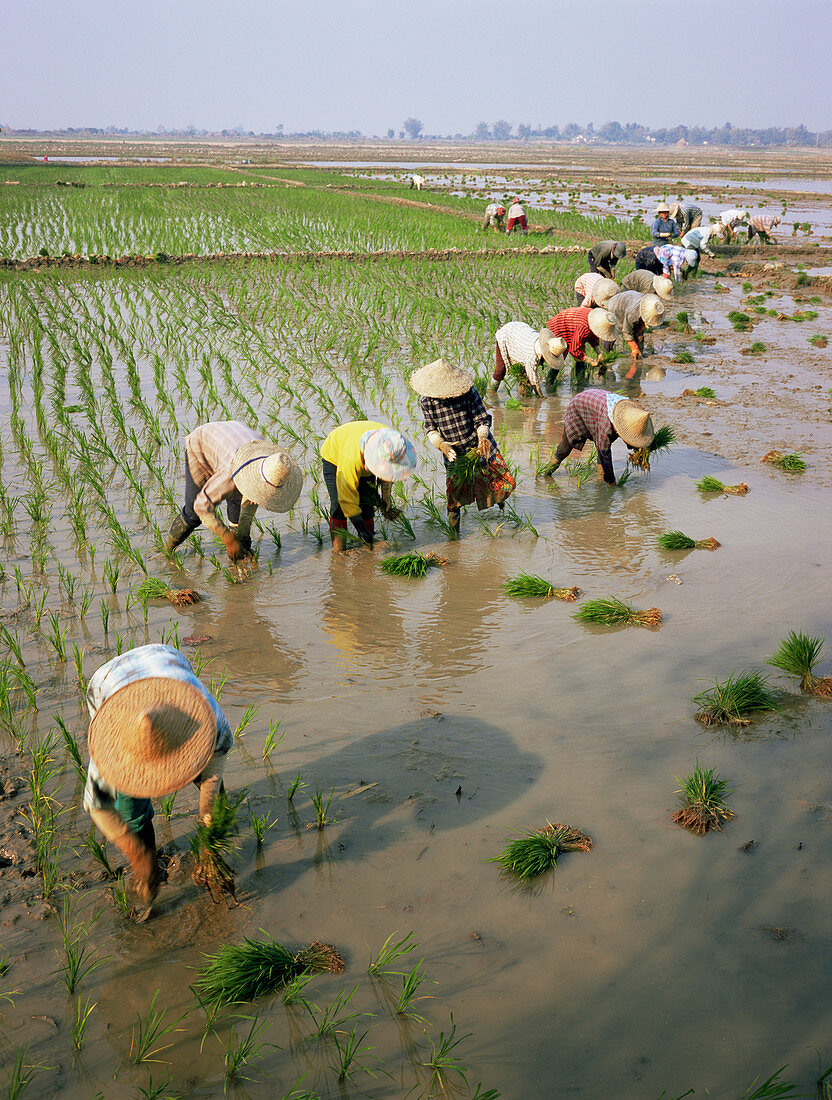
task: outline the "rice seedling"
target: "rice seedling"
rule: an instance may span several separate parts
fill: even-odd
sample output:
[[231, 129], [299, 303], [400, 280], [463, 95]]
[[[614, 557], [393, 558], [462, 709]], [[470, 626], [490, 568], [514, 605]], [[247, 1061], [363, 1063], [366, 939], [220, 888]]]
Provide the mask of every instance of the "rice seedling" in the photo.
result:
[[696, 720], [708, 725], [718, 724], [747, 726], [754, 715], [761, 712], [780, 712], [775, 694], [770, 690], [766, 677], [761, 673], [753, 670], [742, 674], [732, 673], [724, 682], [714, 681], [714, 687], [696, 695], [693, 700], [699, 708], [695, 715]]
[[655, 430], [654, 438], [647, 447], [634, 450], [628, 454], [628, 462], [637, 468], [643, 470], [650, 470], [650, 460], [660, 453], [669, 449], [676, 441], [674, 429], [669, 425], [663, 425]]
[[578, 487], [582, 488], [585, 483], [597, 474], [598, 462], [596, 449], [593, 446], [587, 459], [583, 460], [571, 459], [565, 463], [564, 469], [568, 476], [576, 478], [578, 483]]
[[328, 972], [339, 973], [344, 970], [344, 960], [333, 946], [316, 941], [294, 953], [265, 933], [266, 939], [256, 940], [245, 938], [235, 943], [225, 943], [213, 954], [205, 955], [208, 964], [201, 970], [196, 986], [201, 995], [213, 1003], [227, 1004], [252, 1001], [277, 991], [292, 979], [300, 975]]
[[169, 823], [172, 815], [176, 795], [177, 791], [159, 798], [159, 805], [160, 811], [167, 822]]
[[503, 585], [504, 592], [509, 596], [515, 598], [554, 598], [567, 602], [573, 602], [581, 594], [581, 590], [576, 586], [568, 587], [554, 587], [545, 578], [522, 571], [515, 576], [508, 578]]
[[287, 793], [287, 800], [292, 801], [298, 790], [303, 790], [307, 785], [303, 779], [301, 773], [298, 771], [291, 781]]
[[306, 1001], [302, 1002], [313, 1022], [312, 1038], [334, 1038], [337, 1032], [343, 1029], [344, 1025], [350, 1021], [355, 1020], [368, 1013], [346, 1011], [352, 998], [358, 989], [357, 985], [347, 992], [340, 991], [330, 1004], [322, 1006]]
[[25, 663], [22, 656], [22, 652], [21, 641], [17, 634], [8, 630], [5, 625], [0, 623], [0, 641], [5, 644], [21, 668], [25, 668]]
[[757, 1085], [760, 1075], [756, 1076], [740, 1098], [740, 1100], [798, 1100], [806, 1095], [797, 1091], [795, 1086], [790, 1082], [778, 1079], [788, 1066], [784, 1065], [764, 1081]]
[[259, 704], [249, 704], [243, 714], [234, 732], [235, 737], [243, 734], [248, 727], [255, 719], [259, 710]]
[[285, 735], [285, 730], [278, 735], [278, 730], [281, 724], [280, 720], [273, 720], [270, 721], [263, 748], [262, 756], [264, 763], [267, 763], [271, 754], [283, 739]]
[[78, 996], [72, 1028], [73, 1042], [76, 1050], [81, 1051], [83, 1044], [87, 1025], [91, 1014], [96, 1007], [98, 1002], [91, 1002], [92, 994], [88, 994], [85, 1002], [82, 1005], [81, 995]]
[[632, 625], [651, 627], [659, 627], [662, 622], [662, 612], [656, 607], [643, 611], [637, 611], [630, 604], [615, 597], [607, 597], [585, 601], [573, 616], [576, 620], [583, 623], [609, 626]]
[[134, 914], [134, 909], [129, 897], [127, 889], [127, 879], [124, 876], [113, 885], [111, 892], [111, 896], [118, 912], [124, 920], [128, 921], [132, 919]]
[[718, 479], [709, 475], [705, 475], [696, 482], [696, 488], [703, 492], [713, 492], [726, 493], [736, 495], [744, 495], [748, 493], [749, 488], [744, 482], [737, 485], [726, 485]]
[[680, 796], [681, 808], [673, 813], [671, 820], [697, 834], [702, 835], [710, 830], [721, 830], [723, 822], [730, 820], [736, 816], [724, 802], [725, 798], [731, 794], [727, 784], [713, 768], [705, 770], [701, 768], [697, 760], [694, 768], [683, 778], [675, 777], [680, 786], [676, 793]]
[[513, 411], [521, 409], [523, 406], [521, 401], [518, 398], [511, 397], [506, 400], [505, 405], [505, 409]]
[[251, 1025], [246, 1035], [242, 1035], [232, 1028], [224, 1057], [224, 1091], [227, 1095], [229, 1085], [238, 1080], [250, 1081], [252, 1078], [242, 1073], [242, 1068], [262, 1058], [268, 1048], [274, 1048], [275, 1044], [261, 1042], [261, 1037], [271, 1022], [267, 1019], [260, 1019], [256, 1016], [251, 1019]]
[[677, 351], [672, 358], [671, 362], [678, 364], [690, 364], [695, 361], [694, 357], [690, 350], [683, 348]]
[[807, 468], [807, 464], [801, 456], [801, 453], [786, 453], [775, 450], [771, 450], [764, 455], [761, 461], [775, 466], [780, 469], [790, 472], [804, 472]]
[[428, 573], [431, 568], [445, 564], [445, 560], [433, 553], [424, 554], [414, 551], [389, 557], [382, 561], [380, 568], [385, 573], [389, 575], [422, 578]]
[[423, 1022], [423, 1018], [417, 1015], [412, 1008], [414, 1001], [428, 999], [426, 995], [416, 996], [423, 983], [427, 980], [427, 976], [422, 969], [423, 957], [413, 967], [409, 972], [401, 974], [402, 986], [394, 1011], [396, 1015]]
[[328, 816], [335, 789], [334, 785], [324, 803], [325, 793], [316, 785], [315, 793], [310, 796], [316, 816], [315, 821], [311, 827], [315, 827], [319, 830], [324, 828], [327, 824], [334, 823], [335, 819]]
[[276, 819], [271, 821], [271, 811], [261, 815], [256, 814], [249, 804], [249, 811], [252, 829], [258, 849], [262, 846], [266, 831], [277, 824]]
[[83, 664], [84, 648], [77, 645], [77, 643], [73, 643], [72, 648], [73, 663], [76, 671], [76, 677], [83, 693], [86, 691], [86, 680], [83, 673]]
[[147, 576], [133, 589], [133, 598], [145, 608], [149, 599], [165, 599], [176, 606], [186, 606], [198, 602], [201, 598], [199, 593], [189, 587], [179, 590], [171, 589], [165, 581]]
[[801, 632], [790, 631], [786, 638], [782, 640], [774, 654], [766, 663], [800, 679], [800, 686], [803, 691], [821, 696], [832, 697], [832, 677], [819, 678], [814, 673], [815, 665], [822, 655], [825, 643], [821, 637], [811, 637]]
[[89, 922], [76, 922], [74, 918], [75, 914], [69, 895], [64, 897], [62, 906], [56, 915], [62, 938], [64, 950], [64, 960], [55, 972], [60, 974], [69, 994], [73, 994], [85, 977], [107, 960], [109, 956], [97, 956], [91, 945], [90, 932], [100, 913], [96, 913]]
[[711, 387], [703, 386], [693, 391], [695, 396], [705, 399], [716, 399], [716, 393]]
[[106, 558], [103, 570], [103, 575], [106, 586], [112, 594], [116, 594], [117, 585], [120, 571], [118, 561], [115, 559]]
[[17, 1052], [13, 1062], [8, 1072], [6, 1085], [5, 1100], [17, 1100], [34, 1079], [37, 1073], [47, 1068], [41, 1064], [26, 1064], [29, 1047], [20, 1047]]
[[430, 1079], [428, 1087], [428, 1094], [438, 1091], [447, 1092], [453, 1076], [459, 1076], [467, 1084], [467, 1068], [460, 1061], [456, 1053], [457, 1047], [473, 1033], [457, 1036], [453, 1013], [450, 1014], [451, 1026], [447, 1034], [441, 1030], [438, 1043], [428, 1037], [431, 1049], [429, 1059], [421, 1064], [430, 1070]]
[[110, 864], [106, 849], [96, 838], [94, 830], [91, 830], [81, 841], [90, 854], [102, 868], [108, 878], [113, 879], [117, 878], [117, 873]]
[[194, 859], [192, 878], [195, 884], [208, 889], [215, 904], [226, 893], [235, 898], [234, 872], [227, 860], [236, 847], [234, 838], [238, 831], [237, 818], [239, 808], [245, 796], [245, 791], [239, 793], [234, 800], [229, 799], [226, 793], [222, 791], [215, 797], [210, 822], [200, 821], [189, 842]]
[[828, 338], [822, 334], [813, 334], [809, 339], [809, 343], [820, 349], [827, 347], [828, 343]]
[[714, 551], [722, 545], [713, 537], [700, 540], [694, 540], [679, 530], [661, 533], [657, 538], [657, 543], [663, 549], [672, 551], [677, 550], [702, 549]]
[[186, 1012], [175, 1020], [167, 1022], [167, 1008], [157, 1009], [156, 1002], [160, 991], [158, 988], [152, 997], [148, 1011], [144, 1017], [137, 1011], [137, 1024], [133, 1026], [129, 1058], [132, 1063], [137, 1065], [149, 1062], [164, 1062], [157, 1056], [173, 1045], [173, 1041], [161, 1043], [176, 1032], [185, 1030], [176, 1026], [186, 1017]]
[[525, 881], [529, 881], [553, 869], [559, 856], [564, 852], [577, 851], [589, 852], [592, 847], [592, 839], [581, 831], [560, 823], [547, 822], [544, 828], [521, 833], [505, 847], [499, 855], [492, 857], [491, 861], [499, 864], [504, 872], [512, 873]]
[[375, 956], [371, 955], [366, 972], [372, 977], [384, 977], [391, 973], [400, 976], [402, 972], [390, 970], [390, 966], [399, 959], [404, 958], [418, 948], [418, 943], [414, 940], [412, 930], [399, 940], [393, 940], [397, 933], [395, 931], [388, 936]]
[[61, 662], [66, 663], [67, 659], [67, 654], [65, 642], [67, 628], [61, 631], [58, 617], [56, 613], [50, 611], [47, 616], [49, 621], [49, 629], [43, 634], [54, 649], [57, 657]]
[[741, 311], [733, 310], [727, 314], [727, 318], [731, 323], [735, 331], [741, 332], [748, 331], [751, 326], [751, 320], [748, 314]]
[[679, 311], [676, 314], [673, 326], [676, 330], [681, 332], [686, 335], [690, 335], [692, 333], [692, 329], [690, 325], [690, 320], [688, 311]]
[[747, 350], [747, 354], [754, 356], [761, 356], [767, 352], [767, 345], [762, 341], [754, 341]]
[[172, 1095], [163, 1096], [164, 1091], [169, 1088], [170, 1082], [170, 1074], [161, 1081], [156, 1084], [153, 1079], [152, 1073], [149, 1072], [147, 1086], [137, 1085], [137, 1095], [144, 1100], [176, 1100]]

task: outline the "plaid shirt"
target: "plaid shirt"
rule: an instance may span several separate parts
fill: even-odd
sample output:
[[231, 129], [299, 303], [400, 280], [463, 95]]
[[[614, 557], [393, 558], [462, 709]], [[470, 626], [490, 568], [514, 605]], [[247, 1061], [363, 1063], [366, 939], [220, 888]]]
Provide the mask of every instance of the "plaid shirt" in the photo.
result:
[[527, 377], [533, 386], [540, 388], [538, 365], [544, 361], [538, 342], [538, 333], [530, 326], [523, 322], [510, 322], [498, 329], [495, 335], [495, 340], [503, 361], [507, 365], [514, 363], [523, 365]]
[[664, 277], [673, 279], [678, 282], [680, 277], [683, 262], [685, 262], [685, 249], [678, 245], [664, 245], [654, 247], [655, 256], [662, 265]]
[[194, 511], [204, 523], [206, 517], [211, 517], [217, 505], [239, 491], [233, 482], [234, 457], [238, 449], [245, 444], [261, 439], [259, 433], [240, 421], [219, 421], [201, 425], [186, 437], [185, 444], [188, 467], [194, 482], [200, 489], [193, 505]]
[[599, 339], [591, 330], [588, 323], [589, 309], [585, 307], [576, 307], [563, 310], [547, 321], [547, 326], [553, 334], [566, 340], [568, 346], [568, 350], [577, 361], [584, 361], [584, 346], [587, 342], [596, 350], [599, 346]]
[[671, 207], [670, 215], [677, 223], [681, 235], [685, 234], [692, 226], [693, 222], [697, 216], [701, 219], [703, 212], [701, 208], [692, 204], [684, 204], [678, 203]]
[[[230, 726], [213, 695], [197, 679], [187, 658], [175, 648], [160, 644], [150, 644], [135, 648], [113, 658], [98, 668], [88, 682], [87, 701], [91, 721], [105, 701], [121, 688], [136, 681], [150, 677], [163, 677], [187, 682], [197, 688], [209, 702], [217, 724], [216, 753], [227, 754], [233, 743], [233, 734]], [[90, 758], [83, 802], [85, 810], [115, 809], [116, 790], [102, 780], [94, 761]]]
[[595, 444], [602, 467], [612, 475], [611, 445], [619, 437], [610, 418], [607, 392], [599, 389], [587, 389], [577, 394], [570, 400], [564, 413], [563, 424], [563, 436], [573, 449], [581, 449], [590, 438]]
[[[484, 426], [490, 429], [492, 418], [485, 408], [481, 396], [473, 385], [467, 392], [457, 397], [448, 398], [420, 397], [420, 404], [424, 419], [424, 426], [427, 431], [438, 431], [444, 440], [457, 450], [463, 452], [477, 447], [478, 441], [477, 427]], [[489, 433], [492, 454], [496, 446]]]
[[583, 299], [582, 306], [586, 307], [590, 307], [594, 304], [593, 291], [598, 282], [605, 277], [600, 272], [586, 272], [577, 279], [574, 285], [576, 292], [583, 294]]
[[757, 231], [767, 234], [771, 234], [775, 221], [779, 224], [780, 219], [769, 215], [755, 215], [750, 218], [750, 226]]

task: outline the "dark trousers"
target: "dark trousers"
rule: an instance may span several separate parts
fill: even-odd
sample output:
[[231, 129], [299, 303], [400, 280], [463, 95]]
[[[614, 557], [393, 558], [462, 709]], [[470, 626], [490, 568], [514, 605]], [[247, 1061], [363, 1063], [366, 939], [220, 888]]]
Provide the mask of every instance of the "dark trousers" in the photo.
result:
[[587, 258], [590, 272], [598, 273], [607, 278], [614, 279], [614, 262], [610, 259], [608, 267], [597, 264], [593, 251], [589, 250], [587, 254]]
[[[185, 460], [185, 501], [182, 511], [183, 518], [192, 530], [201, 525], [201, 520], [195, 512], [193, 506], [202, 486], [196, 485], [192, 476], [186, 453]], [[242, 494], [236, 489], [233, 494], [226, 499], [226, 510], [229, 524], [236, 524], [239, 520], [242, 501]]]
[[640, 251], [636, 257], [635, 270], [646, 270], [656, 275], [662, 275], [663, 269], [661, 262], [656, 257], [651, 246]]
[[[361, 510], [360, 519], [361, 523], [357, 522], [357, 517], [352, 518], [353, 524], [363, 539], [362, 525], [372, 538], [374, 531], [374, 513], [379, 497], [374, 476], [368, 476], [359, 478], [359, 502]], [[337, 489], [337, 466], [323, 458], [323, 477], [330, 499], [330, 530], [347, 530], [347, 519], [340, 505]]]

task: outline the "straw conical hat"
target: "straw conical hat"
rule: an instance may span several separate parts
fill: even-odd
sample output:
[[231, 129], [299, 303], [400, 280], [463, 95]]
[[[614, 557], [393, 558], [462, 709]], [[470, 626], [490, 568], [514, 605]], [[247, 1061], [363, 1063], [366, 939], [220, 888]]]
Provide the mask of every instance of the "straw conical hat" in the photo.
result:
[[654, 275], [652, 282], [654, 292], [660, 299], [671, 299], [673, 292], [673, 284], [671, 280], [659, 275]]
[[619, 293], [620, 288], [614, 280], [602, 278], [596, 282], [591, 290], [592, 299], [597, 306], [601, 307], [605, 305], [610, 298]]
[[639, 305], [639, 309], [641, 318], [648, 327], [656, 327], [663, 323], [665, 312], [665, 306], [657, 295], [648, 293], [643, 296]]
[[419, 395], [444, 399], [460, 396], [468, 392], [473, 384], [473, 376], [466, 370], [452, 365], [442, 358], [435, 361], [416, 370], [410, 377], [410, 385]]
[[541, 353], [548, 367], [559, 371], [564, 365], [564, 355], [568, 347], [567, 343], [563, 338], [553, 336], [549, 328], [545, 326], [539, 330], [538, 341]]
[[89, 727], [88, 748], [103, 781], [125, 795], [148, 798], [159, 797], [177, 791], [199, 776], [215, 751], [217, 726], [213, 710], [206, 696], [192, 683], [168, 677], [147, 677], [125, 685], [106, 699], [97, 712]]
[[594, 309], [590, 310], [587, 320], [591, 331], [598, 337], [606, 341], [613, 340], [617, 334], [616, 318], [611, 312], [603, 308], [598, 307]]
[[239, 447], [234, 456], [232, 480], [245, 498], [272, 512], [286, 512], [294, 506], [301, 492], [303, 481], [302, 473], [296, 462], [284, 451], [271, 442], [257, 440]]
[[640, 448], [648, 446], [654, 438], [654, 430], [649, 413], [629, 399], [625, 399], [616, 402], [612, 411], [612, 420], [613, 426], [620, 437], [625, 443], [634, 448]]

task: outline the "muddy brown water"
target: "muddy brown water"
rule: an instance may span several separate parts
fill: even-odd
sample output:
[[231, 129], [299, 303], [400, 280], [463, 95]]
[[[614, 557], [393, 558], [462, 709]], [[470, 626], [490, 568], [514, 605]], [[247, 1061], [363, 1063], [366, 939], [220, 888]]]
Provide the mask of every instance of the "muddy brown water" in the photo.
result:
[[[512, 503], [540, 532], [513, 532], [496, 512], [485, 513], [486, 531], [469, 509], [458, 545], [420, 528], [418, 544], [449, 559], [421, 582], [385, 577], [367, 551], [339, 558], [288, 531], [271, 576], [265, 566], [234, 587], [189, 560], [189, 579], [208, 599], [191, 609], [153, 605], [147, 630], [133, 628], [133, 644], [155, 639], [173, 618], [181, 635], [208, 634], [202, 651], [229, 680], [219, 699], [234, 726], [250, 701], [261, 708], [229, 759], [226, 782], [278, 820], [258, 853], [247, 829], [237, 855], [239, 908], [216, 907], [177, 870], [147, 925], [125, 926], [92, 876], [81, 896], [89, 913], [101, 910], [92, 939], [107, 960], [80, 988], [97, 1003], [82, 1052], [71, 1050], [74, 1003], [54, 976], [59, 940], [54, 918], [12, 896], [3, 909], [0, 944], [13, 958], [1, 988], [22, 990], [1, 1011], [0, 1051], [7, 1065], [19, 1047], [43, 1067], [33, 1085], [41, 1095], [126, 1097], [148, 1081], [148, 1068], [129, 1065], [133, 1026], [157, 990], [171, 1022], [190, 1009], [151, 1074], [184, 1095], [207, 1098], [221, 1093], [223, 1052], [234, 1020], [225, 1019], [200, 1050], [202, 1020], [188, 988], [205, 952], [260, 929], [291, 945], [319, 939], [337, 944], [348, 962], [344, 975], [316, 977], [306, 993], [318, 1006], [357, 986], [351, 1008], [373, 1014], [352, 1022], [375, 1050], [363, 1060], [391, 1075], [338, 1085], [332, 1043], [309, 1041], [310, 1015], [270, 997], [256, 1007], [276, 1044], [229, 1095], [280, 1097], [300, 1078], [322, 1096], [399, 1097], [425, 1078], [429, 1043], [454, 1020], [465, 1040], [456, 1051], [470, 1078], [511, 1098], [657, 1097], [662, 1090], [731, 1096], [788, 1062], [787, 1077], [808, 1086], [829, 1048], [832, 709], [772, 671], [783, 709], [735, 733], [696, 724], [692, 696], [731, 671], [761, 666], [790, 628], [832, 638], [829, 354], [804, 344], [811, 331], [829, 331], [828, 307], [802, 326], [766, 319], [751, 334], [735, 335], [723, 317], [742, 300], [737, 281], [721, 296], [705, 276], [677, 303], [718, 338], [711, 348], [661, 330], [652, 339], [665, 382], [638, 382], [657, 422], [674, 422], [683, 441], [620, 489], [592, 482], [581, 488], [561, 470], [551, 482], [534, 481], [528, 463], [533, 446], [555, 442], [568, 392], [493, 414], [523, 475]], [[501, 583], [520, 569], [665, 612], [661, 630], [585, 628], [570, 617], [575, 605], [508, 600]], [[528, 890], [502, 879], [490, 861], [513, 831], [548, 820], [579, 826], [593, 837], [593, 851], [563, 856], [555, 873]], [[721, 833], [697, 838], [670, 824], [677, 782], [698, 760], [727, 778], [737, 819]], [[430, 981], [415, 1009], [426, 1023], [399, 1021], [389, 1008], [401, 980], [373, 984], [365, 973], [367, 958], [393, 932], [414, 934]], [[60, 706], [81, 738], [85, 725], [72, 678], [33, 650], [24, 655], [47, 688], [36, 725], [48, 730], [52, 709]], [[159, 841], [186, 850], [196, 798], [183, 791], [169, 825], [157, 815]], [[723, 543], [716, 553], [661, 551], [654, 538], [668, 528]], [[805, 452], [811, 469], [792, 476], [759, 464], [763, 451], [778, 445]], [[699, 494], [693, 485], [704, 473], [751, 486], [746, 498]], [[309, 794], [335, 788], [330, 826], [314, 830]], [[60, 794], [70, 811], [68, 835], [87, 830], [70, 776]], [[681, 382], [714, 386], [723, 405], [703, 405], [680, 396]], [[266, 727], [276, 717], [285, 736], [266, 767], [261, 759]], [[684, 368], [669, 361], [679, 344], [693, 348], [697, 362]], [[739, 353], [754, 338], [772, 349], [759, 362]], [[286, 786], [298, 771], [308, 785], [289, 805]], [[90, 652], [110, 656], [90, 622]], [[765, 928], [791, 928], [795, 934], [777, 940]], [[16, 603], [7, 580], [3, 611]], [[6, 566], [27, 556], [21, 545]]]

